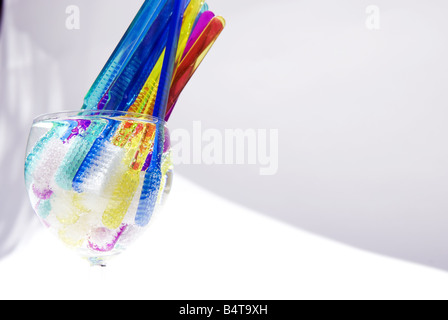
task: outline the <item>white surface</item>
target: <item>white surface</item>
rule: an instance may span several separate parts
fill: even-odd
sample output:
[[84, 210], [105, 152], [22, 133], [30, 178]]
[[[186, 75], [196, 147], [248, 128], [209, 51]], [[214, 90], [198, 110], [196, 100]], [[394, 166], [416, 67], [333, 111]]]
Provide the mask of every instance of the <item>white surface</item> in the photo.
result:
[[[383, 258], [388, 256], [448, 270], [446, 247], [448, 240], [448, 144], [447, 107], [448, 43], [446, 39], [448, 2], [440, 0], [422, 1], [371, 1], [209, 0], [211, 7], [227, 19], [226, 29], [182, 95], [169, 128], [191, 130], [193, 121], [201, 120], [203, 129], [279, 129], [279, 173], [272, 177], [260, 177], [258, 165], [187, 165], [175, 167], [178, 172], [215, 193], [251, 208], [247, 211], [189, 185], [177, 177], [174, 196], [150, 234], [131, 252], [104, 271], [90, 270], [79, 260], [53, 244], [49, 236], [39, 233], [25, 246], [5, 260], [0, 261], [0, 295], [38, 297], [87, 297], [102, 297], [264, 298], [277, 297], [386, 297], [444, 296], [445, 273]], [[0, 259], [30, 230], [28, 220], [30, 208], [23, 185], [23, 155], [32, 118], [42, 113], [79, 108], [83, 97], [141, 4], [142, 0], [8, 0], [0, 48]], [[65, 26], [67, 5], [78, 5], [81, 10], [81, 29], [69, 31]], [[366, 29], [366, 7], [376, 4], [381, 12], [381, 30]], [[340, 241], [348, 245], [381, 254], [376, 256], [313, 236], [300, 230]], [[273, 218], [287, 222], [290, 226], [279, 223]], [[282, 109], [282, 117], [272, 115]]]
[[156, 218], [147, 234], [127, 252], [113, 260], [106, 269], [93, 268], [66, 249], [42, 229], [10, 256], [0, 262], [0, 299], [342, 299], [432, 299], [447, 298], [448, 275], [443, 272], [368, 253], [323, 239], [228, 202], [177, 176], [174, 182], [174, 189], [166, 207]]

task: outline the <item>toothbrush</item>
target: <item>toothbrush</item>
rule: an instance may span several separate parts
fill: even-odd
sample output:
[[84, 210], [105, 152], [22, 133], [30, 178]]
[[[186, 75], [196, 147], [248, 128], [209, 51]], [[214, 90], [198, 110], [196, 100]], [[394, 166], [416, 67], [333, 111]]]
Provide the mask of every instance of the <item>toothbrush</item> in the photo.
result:
[[165, 134], [164, 127], [164, 123], [159, 120], [164, 119], [168, 101], [168, 97], [174, 69], [175, 69], [175, 62], [180, 33], [182, 24], [182, 17], [185, 0], [177, 0], [174, 5], [173, 16], [169, 29], [169, 38], [165, 56], [153, 115], [157, 116], [159, 121], [156, 125], [156, 134], [153, 154], [150, 167], [146, 173], [139, 204], [135, 219], [135, 223], [139, 226], [143, 227], [148, 224], [156, 203], [162, 179], [161, 165]]
[[139, 11], [123, 37], [89, 91], [84, 99], [84, 104], [82, 109], [91, 110], [96, 109], [100, 101], [116, 77], [125, 69], [127, 64], [132, 57], [136, 50], [143, 40], [148, 31], [153, 25], [160, 12], [168, 0], [146, 0]]

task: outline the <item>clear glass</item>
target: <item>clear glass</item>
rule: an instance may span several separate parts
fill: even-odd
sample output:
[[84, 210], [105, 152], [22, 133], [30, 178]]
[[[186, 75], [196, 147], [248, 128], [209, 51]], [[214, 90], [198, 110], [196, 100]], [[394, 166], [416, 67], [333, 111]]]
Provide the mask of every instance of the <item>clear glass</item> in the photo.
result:
[[173, 170], [169, 132], [164, 121], [147, 115], [113, 111], [74, 111], [41, 116], [34, 121], [29, 135], [25, 163], [25, 183], [32, 206], [43, 225], [68, 247], [76, 251], [93, 265], [105, 266], [110, 258], [122, 252], [146, 230], [153, 214], [159, 210], [165, 201], [171, 188]]

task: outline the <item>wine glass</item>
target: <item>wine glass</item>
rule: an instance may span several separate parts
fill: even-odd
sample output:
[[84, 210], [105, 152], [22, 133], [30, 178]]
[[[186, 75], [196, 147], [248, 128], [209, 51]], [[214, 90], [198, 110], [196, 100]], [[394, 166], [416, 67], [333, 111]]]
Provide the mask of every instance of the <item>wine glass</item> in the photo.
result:
[[171, 188], [173, 173], [169, 134], [165, 121], [147, 115], [116, 111], [101, 111], [96, 110], [66, 112], [43, 115], [34, 120], [30, 132], [27, 148], [25, 164], [25, 183], [32, 206], [43, 225], [68, 247], [73, 249], [94, 266], [105, 266], [111, 258], [121, 253], [146, 230], [153, 214], [159, 210], [166, 200]]

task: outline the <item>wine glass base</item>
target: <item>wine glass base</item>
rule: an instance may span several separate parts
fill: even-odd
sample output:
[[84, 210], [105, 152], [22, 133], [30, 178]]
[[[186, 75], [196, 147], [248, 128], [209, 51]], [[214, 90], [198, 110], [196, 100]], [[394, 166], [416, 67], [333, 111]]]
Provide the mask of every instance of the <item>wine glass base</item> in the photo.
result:
[[110, 257], [89, 257], [85, 259], [90, 263], [91, 267], [99, 267], [103, 268], [107, 267], [108, 263], [113, 256], [108, 256]]

